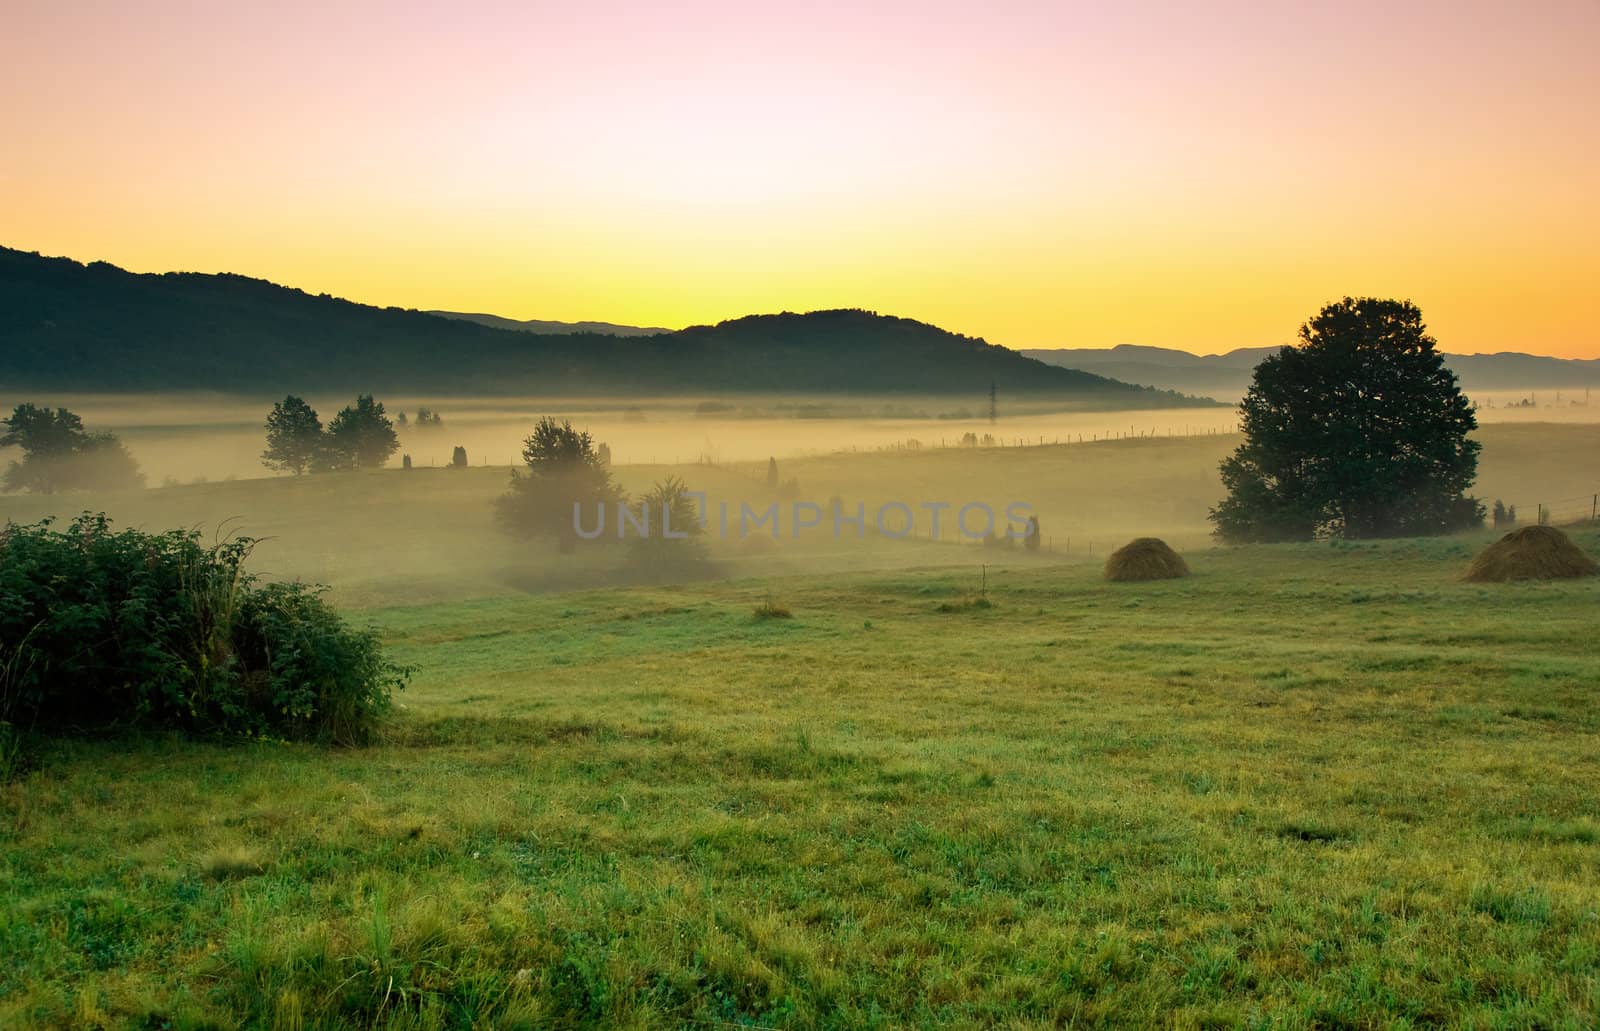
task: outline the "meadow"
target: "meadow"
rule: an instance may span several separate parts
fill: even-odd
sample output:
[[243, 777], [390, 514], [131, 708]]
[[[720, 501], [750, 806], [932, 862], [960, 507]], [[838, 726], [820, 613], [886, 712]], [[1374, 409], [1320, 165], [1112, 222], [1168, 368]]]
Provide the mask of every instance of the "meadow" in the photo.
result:
[[[246, 531], [274, 534], [259, 556], [270, 571], [327, 572], [337, 599], [417, 672], [380, 744], [361, 749], [164, 739], [55, 741], [0, 790], [0, 1027], [1376, 1027], [1591, 1028], [1600, 1018], [1600, 650], [1593, 637], [1600, 582], [1470, 586], [1459, 575], [1490, 532], [1440, 540], [1209, 548], [1200, 536], [1215, 441], [1171, 438], [1072, 447], [823, 456], [786, 463], [805, 486], [877, 497], [915, 489], [1036, 492], [1047, 532], [1184, 532], [1189, 580], [1109, 585], [1098, 576], [1105, 545], [1036, 555], [921, 539], [720, 555], [716, 578], [672, 586], [573, 586], [550, 557], [487, 541], [484, 505], [503, 486], [504, 469], [188, 485], [103, 501], [131, 521], [198, 523], [241, 514]], [[1592, 477], [1596, 427], [1485, 427], [1482, 493], [1558, 497]], [[702, 479], [753, 491], [757, 468], [699, 466]], [[0, 502], [0, 516], [22, 519], [68, 502], [24, 497]], [[638, 489], [666, 470], [626, 466], [618, 478]], [[1573, 531], [1597, 555], [1600, 530]]]
[[[777, 450], [780, 479], [797, 481], [797, 497], [825, 507], [837, 496], [849, 510], [897, 501], [912, 508], [917, 521], [908, 540], [810, 530], [796, 540], [786, 523], [776, 541], [760, 534], [709, 541], [716, 577], [782, 576], [917, 566], [994, 564], [998, 555], [956, 532], [952, 510], [972, 500], [989, 504], [998, 515], [1012, 502], [1025, 502], [1041, 519], [1042, 554], [1014, 558], [1039, 563], [1099, 558], [1132, 537], [1155, 534], [1184, 549], [1210, 546], [1209, 510], [1223, 494], [1216, 464], [1239, 443], [1237, 435], [1148, 437], [1058, 445], [791, 453], [808, 437], [781, 423], [757, 421], [750, 432], [762, 442], [760, 453]], [[365, 608], [624, 584], [614, 554], [559, 556], [549, 545], [508, 540], [493, 524], [493, 500], [508, 487], [509, 466], [472, 466], [465, 469], [425, 468], [297, 477], [282, 476], [183, 484], [111, 495], [0, 495], [0, 521], [67, 519], [84, 510], [105, 511], [120, 525], [146, 528], [197, 527], [209, 536], [232, 532], [260, 538], [253, 566], [265, 575], [329, 584], [336, 603]], [[1600, 424], [1485, 425], [1475, 435], [1484, 444], [1476, 492], [1488, 502], [1502, 498], [1530, 522], [1542, 503], [1562, 522], [1590, 515], [1597, 482]], [[669, 463], [617, 463], [614, 478], [631, 496], [675, 475], [715, 504], [767, 506], [780, 497], [766, 482], [767, 458]], [[175, 449], [201, 447], [210, 430], [191, 426]], [[949, 503], [936, 541], [925, 502]], [[508, 425], [500, 436], [514, 442], [516, 430]]]

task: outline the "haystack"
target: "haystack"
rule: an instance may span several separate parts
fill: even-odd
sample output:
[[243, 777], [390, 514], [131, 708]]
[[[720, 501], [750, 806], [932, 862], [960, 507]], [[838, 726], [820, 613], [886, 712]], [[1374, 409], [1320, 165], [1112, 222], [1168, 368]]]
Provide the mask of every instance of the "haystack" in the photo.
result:
[[1112, 581], [1143, 581], [1180, 578], [1189, 575], [1189, 569], [1184, 559], [1162, 540], [1155, 538], [1138, 538], [1114, 552], [1107, 559], [1104, 570], [1105, 579]]
[[1576, 578], [1600, 574], [1600, 566], [1586, 554], [1562, 531], [1551, 526], [1533, 525], [1512, 531], [1480, 553], [1469, 566], [1464, 579], [1473, 582], [1495, 582]]

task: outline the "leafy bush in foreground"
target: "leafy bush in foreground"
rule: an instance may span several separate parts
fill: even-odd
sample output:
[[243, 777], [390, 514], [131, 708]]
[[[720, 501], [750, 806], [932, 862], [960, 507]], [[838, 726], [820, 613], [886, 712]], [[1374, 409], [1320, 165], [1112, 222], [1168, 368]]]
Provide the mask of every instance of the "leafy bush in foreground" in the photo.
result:
[[356, 743], [366, 740], [409, 672], [386, 661], [374, 634], [351, 628], [308, 586], [296, 583], [258, 584], [242, 567], [255, 541], [235, 537], [206, 548], [195, 531], [113, 531], [106, 517], [85, 514], [59, 532], [46, 522], [0, 529], [0, 721], [37, 731], [154, 728]]

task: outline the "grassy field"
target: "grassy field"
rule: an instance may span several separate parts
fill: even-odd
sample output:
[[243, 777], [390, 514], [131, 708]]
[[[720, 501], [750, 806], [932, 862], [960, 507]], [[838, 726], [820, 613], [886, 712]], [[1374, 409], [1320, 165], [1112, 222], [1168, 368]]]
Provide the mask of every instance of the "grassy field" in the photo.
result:
[[[1600, 1020], [1600, 655], [1594, 632], [1600, 582], [1488, 587], [1460, 583], [1460, 570], [1486, 538], [1191, 551], [1192, 579], [1152, 585], [1103, 584], [1089, 561], [988, 569], [927, 568], [378, 606], [361, 612], [419, 672], [383, 744], [362, 750], [148, 741], [60, 743], [0, 796], [0, 1027], [1235, 1027], [1594, 1027]], [[757, 618], [754, 608], [770, 598], [793, 618]], [[1600, 532], [1577, 537], [1600, 554]]]
[[[0, 495], [0, 521], [29, 522], [45, 516], [70, 517], [83, 509], [104, 510], [120, 524], [155, 529], [198, 525], [208, 536], [223, 528], [266, 539], [256, 552], [255, 568], [268, 575], [329, 583], [338, 604], [368, 608], [524, 594], [622, 583], [613, 554], [590, 559], [557, 556], [551, 548], [510, 540], [497, 532], [492, 519], [493, 499], [507, 489], [506, 467], [475, 467], [463, 470], [425, 469], [192, 484], [119, 495]], [[1157, 535], [1184, 549], [1209, 545], [1208, 511], [1224, 495], [1216, 465], [1240, 440], [1237, 436], [1152, 438], [1072, 445], [833, 454], [779, 461], [781, 477], [798, 480], [801, 497], [823, 506], [836, 496], [850, 509], [898, 501], [917, 511], [916, 540], [833, 540], [826, 532], [778, 542], [712, 542], [718, 576], [734, 578], [994, 562], [994, 555], [971, 543], [957, 544], [951, 511], [945, 513], [941, 542], [935, 544], [923, 502], [985, 502], [1001, 513], [1011, 501], [1025, 502], [1039, 517], [1049, 550], [1038, 562], [1097, 560], [1133, 536]], [[1600, 487], [1600, 425], [1491, 425], [1476, 432], [1484, 447], [1476, 491], [1487, 501], [1503, 498], [1531, 522], [1539, 504], [1549, 505], [1561, 519], [1590, 515], [1592, 492]], [[774, 500], [762, 462], [617, 466], [618, 483], [634, 495], [672, 474], [717, 502], [763, 506]]]

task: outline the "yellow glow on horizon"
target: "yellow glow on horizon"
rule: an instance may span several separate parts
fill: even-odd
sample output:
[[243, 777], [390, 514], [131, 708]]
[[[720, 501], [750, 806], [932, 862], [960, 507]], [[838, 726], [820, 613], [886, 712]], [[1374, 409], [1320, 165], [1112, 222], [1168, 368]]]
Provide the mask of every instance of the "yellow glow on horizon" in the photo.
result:
[[1341, 16], [1235, 8], [1206, 19], [1179, 6], [1130, 14], [1026, 4], [985, 18], [957, 6], [880, 4], [804, 17], [705, 1], [672, 18], [646, 7], [563, 14], [358, 4], [327, 18], [309, 6], [266, 15], [182, 12], [153, 2], [96, 19], [52, 9], [30, 10], [0, 54], [25, 100], [0, 116], [11, 149], [0, 155], [0, 244], [149, 271], [231, 271], [374, 304], [677, 327], [761, 312], [852, 306], [912, 317], [1013, 347], [1103, 347], [1128, 342], [1207, 352], [1285, 342], [1320, 305], [1345, 294], [1405, 296], [1419, 303], [1443, 349], [1600, 357], [1591, 301], [1600, 271], [1600, 216], [1592, 170], [1600, 164], [1600, 75], [1588, 55], [1600, 18], [1591, 5], [1555, 6], [1513, 21], [1443, 7], [1397, 14], [1373, 4], [1389, 30], [1378, 40]]

